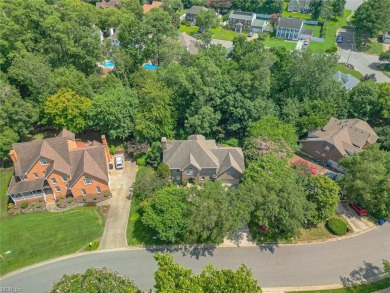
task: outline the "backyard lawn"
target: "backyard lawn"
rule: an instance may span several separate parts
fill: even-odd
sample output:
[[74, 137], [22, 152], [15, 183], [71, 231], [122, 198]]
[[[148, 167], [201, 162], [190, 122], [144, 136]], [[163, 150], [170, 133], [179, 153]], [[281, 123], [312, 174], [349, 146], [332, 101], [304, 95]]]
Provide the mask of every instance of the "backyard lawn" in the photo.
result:
[[359, 38], [357, 35], [356, 38], [356, 45], [358, 50], [362, 52], [364, 52], [368, 54], [378, 55], [384, 51], [383, 47], [383, 43], [379, 43], [377, 39], [373, 38], [368, 39], [368, 40], [367, 44], [363, 47], [362, 46], [362, 38]]
[[310, 20], [311, 19], [311, 15], [309, 14], [305, 14], [294, 12], [288, 12], [287, 10], [288, 6], [288, 2], [285, 2], [284, 5], [284, 10], [282, 14], [283, 17], [291, 17], [289, 16], [296, 18], [306, 19]]
[[[0, 258], [0, 275], [1, 275], [25, 266], [49, 259], [76, 252], [90, 242], [98, 238], [102, 235], [104, 227], [104, 219], [97, 207], [85, 207], [75, 208], [65, 212], [56, 213], [46, 212], [31, 214], [26, 214], [15, 216], [9, 216], [6, 212], [7, 199], [6, 194], [7, 186], [12, 174], [1, 172], [1, 190], [0, 198], [1, 204], [0, 249], [0, 253], [3, 258]], [[5, 254], [8, 250], [11, 253]]]
[[303, 24], [303, 28], [306, 29], [312, 29], [313, 31], [313, 35], [311, 36], [316, 37], [320, 37], [321, 26], [319, 25], [313, 25], [307, 24]]
[[272, 47], [285, 47], [286, 49], [293, 50], [295, 49], [297, 44], [296, 42], [286, 41], [280, 38], [273, 37], [268, 34], [268, 35], [264, 42], [265, 46]]
[[212, 38], [215, 39], [223, 40], [228, 41], [233, 41], [234, 37], [240, 34], [234, 31], [224, 29], [220, 26], [216, 28], [215, 29], [211, 29], [212, 34], [213, 32]]
[[199, 28], [198, 26], [192, 26], [180, 25], [180, 27], [178, 31], [180, 32], [184, 32], [188, 34], [189, 35], [190, 35], [194, 34], [198, 32]]
[[362, 74], [358, 71], [347, 68], [342, 64], [338, 64], [338, 66], [337, 67], [340, 72], [347, 74], [349, 74], [359, 79], [359, 80], [363, 78], [363, 74]]

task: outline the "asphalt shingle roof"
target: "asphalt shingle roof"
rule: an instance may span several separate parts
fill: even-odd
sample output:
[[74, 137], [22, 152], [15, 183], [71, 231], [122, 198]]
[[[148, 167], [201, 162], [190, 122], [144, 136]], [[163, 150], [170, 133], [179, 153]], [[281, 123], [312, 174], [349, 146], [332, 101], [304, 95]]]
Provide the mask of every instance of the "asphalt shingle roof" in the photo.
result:
[[279, 20], [278, 27], [289, 28], [295, 29], [299, 29], [301, 28], [303, 24], [303, 20], [298, 18], [287, 18], [281, 17]]

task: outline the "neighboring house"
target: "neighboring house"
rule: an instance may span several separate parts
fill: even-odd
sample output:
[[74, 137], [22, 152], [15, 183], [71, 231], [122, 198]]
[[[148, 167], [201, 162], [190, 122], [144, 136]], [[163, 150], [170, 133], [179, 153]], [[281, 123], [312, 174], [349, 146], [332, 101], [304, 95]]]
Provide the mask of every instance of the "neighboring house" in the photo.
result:
[[219, 180], [225, 184], [234, 185], [238, 184], [243, 175], [245, 169], [243, 152], [241, 148], [235, 147], [217, 147], [215, 140], [206, 140], [204, 136], [200, 135], [190, 135], [187, 140], [168, 140], [162, 137], [163, 155], [163, 162], [168, 165], [171, 173], [171, 179], [176, 183], [180, 184], [186, 181], [191, 182], [201, 182], [207, 180]]
[[231, 11], [228, 22], [230, 29], [234, 30], [237, 32], [241, 32], [244, 30], [252, 31], [252, 23], [256, 20], [256, 14], [251, 12], [235, 11]]
[[289, 5], [288, 3], [288, 8], [287, 10], [291, 12], [291, 11], [295, 12], [304, 13], [310, 13], [310, 0], [290, 0]]
[[365, 121], [358, 119], [354, 119], [340, 120], [332, 117], [326, 125], [320, 130], [309, 132], [307, 138], [300, 141], [302, 145], [302, 151], [311, 156], [319, 160], [326, 165], [342, 171], [342, 169], [338, 164], [338, 162], [342, 157], [351, 155], [363, 151], [363, 148], [377, 141], [378, 137], [374, 130]]
[[109, 192], [108, 162], [110, 161], [110, 157], [105, 135], [101, 136], [103, 144], [96, 141], [88, 143], [83, 143], [75, 139], [75, 134], [64, 129], [58, 136], [45, 139], [41, 141], [36, 141], [13, 144], [13, 148], [9, 154], [14, 163], [15, 171], [8, 188], [7, 194], [13, 202], [18, 203], [27, 200], [38, 198], [42, 198], [46, 201], [53, 201], [59, 196], [68, 196], [79, 197], [87, 195], [94, 195], [100, 193]]
[[384, 34], [382, 38], [383, 42], [383, 43], [388, 44], [390, 44], [390, 30], [385, 33]]
[[199, 46], [204, 44], [204, 42], [186, 34], [185, 32], [181, 32], [180, 34], [179, 32], [179, 40], [181, 44], [185, 47], [190, 54], [197, 54], [198, 52], [198, 48]]
[[203, 10], [208, 10], [208, 9], [202, 6], [192, 6], [187, 12], [185, 17], [186, 21], [192, 22], [193, 25], [196, 25], [196, 18], [199, 12]]
[[143, 14], [144, 14], [148, 13], [151, 9], [156, 8], [157, 8], [163, 5], [163, 2], [158, 1], [154, 1], [150, 4], [144, 4], [143, 7]]
[[333, 75], [334, 80], [341, 82], [344, 86], [347, 91], [351, 90], [354, 87], [360, 83], [360, 80], [349, 74], [345, 74], [339, 71], [338, 70], [334, 76]]
[[276, 37], [283, 38], [289, 40], [298, 40], [301, 30], [303, 26], [303, 20], [302, 20], [298, 18], [287, 18], [281, 17], [279, 20], [276, 32]]
[[114, 8], [119, 9], [120, 7], [119, 2], [121, 1], [117, 0], [104, 0], [101, 2], [96, 2], [96, 8], [102, 9], [107, 8]]
[[251, 31], [256, 32], [262, 32], [264, 31], [267, 24], [268, 23], [264, 20], [258, 19], [254, 19], [252, 23], [252, 24], [251, 28], [252, 27]]
[[118, 38], [118, 34], [115, 30], [114, 28], [109, 28], [109, 34], [110, 34], [108, 38], [107, 38], [110, 42], [112, 46], [114, 46], [119, 47], [120, 43], [120, 42]]

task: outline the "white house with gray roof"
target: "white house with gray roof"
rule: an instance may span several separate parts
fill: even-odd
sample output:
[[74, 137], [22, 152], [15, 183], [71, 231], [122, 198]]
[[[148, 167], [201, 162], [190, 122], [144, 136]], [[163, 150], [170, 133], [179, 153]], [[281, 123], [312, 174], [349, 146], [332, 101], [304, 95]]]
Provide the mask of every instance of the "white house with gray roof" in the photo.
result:
[[310, 4], [311, 0], [290, 0], [289, 4], [288, 5], [288, 9], [286, 9], [290, 12], [308, 13], [310, 13]]
[[298, 40], [303, 26], [303, 20], [298, 18], [288, 18], [281, 17], [279, 20], [276, 32], [276, 37], [283, 38], [289, 40]]
[[237, 185], [242, 177], [245, 169], [244, 158], [242, 149], [237, 147], [221, 147], [217, 146], [215, 140], [208, 140], [202, 135], [190, 135], [187, 140], [168, 140], [162, 137], [163, 157], [163, 162], [168, 165], [171, 173], [171, 178], [173, 182], [180, 184], [186, 181], [191, 182], [200, 182], [208, 180], [220, 180], [222, 183], [230, 185]]
[[246, 30], [251, 31], [253, 22], [256, 20], [256, 14], [251, 12], [237, 11], [231, 11], [228, 22], [230, 29], [234, 30], [238, 32], [243, 32], [241, 31]]

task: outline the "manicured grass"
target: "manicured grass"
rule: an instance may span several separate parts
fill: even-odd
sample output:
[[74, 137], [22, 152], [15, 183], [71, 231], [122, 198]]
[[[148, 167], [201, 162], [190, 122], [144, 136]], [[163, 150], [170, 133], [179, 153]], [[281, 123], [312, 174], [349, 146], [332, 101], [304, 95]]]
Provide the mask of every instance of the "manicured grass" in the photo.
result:
[[[25, 214], [17, 216], [9, 216], [6, 212], [6, 205], [7, 201], [6, 192], [11, 173], [1, 174], [1, 200], [0, 253], [3, 257], [0, 261], [0, 273], [1, 275], [19, 268], [45, 260], [76, 252], [90, 242], [101, 236], [104, 228], [104, 219], [96, 207], [84, 207], [72, 209], [68, 211], [59, 213], [44, 212], [33, 214]], [[5, 254], [6, 251], [11, 251], [11, 253]]]
[[297, 44], [296, 42], [286, 41], [280, 38], [270, 37], [272, 36], [268, 35], [264, 42], [265, 45], [269, 47], [285, 47], [286, 49], [293, 50], [295, 49]]
[[342, 64], [338, 64], [338, 66], [337, 67], [340, 72], [347, 74], [349, 74], [359, 79], [359, 80], [363, 78], [363, 74], [362, 74], [358, 71], [347, 68]]
[[340, 288], [338, 289], [325, 290], [307, 291], [293, 291], [296, 293], [348, 293], [352, 292], [357, 293], [367, 293], [376, 292], [383, 289], [390, 288], [390, 276], [375, 282], [359, 285], [351, 287]]
[[303, 28], [305, 29], [309, 29], [313, 30], [313, 35], [311, 36], [316, 37], [320, 37], [321, 26], [319, 25], [313, 25], [307, 24], [303, 24]]
[[190, 35], [194, 34], [198, 32], [199, 28], [198, 26], [192, 26], [180, 25], [180, 27], [178, 31], [180, 32], [184, 32], [188, 34], [189, 35]]
[[288, 6], [288, 2], [285, 2], [284, 5], [284, 10], [282, 14], [283, 17], [291, 17], [289, 16], [296, 18], [306, 19], [310, 20], [311, 18], [311, 14], [305, 14], [294, 12], [288, 12], [287, 10]]
[[233, 41], [234, 37], [239, 35], [239, 33], [235, 32], [230, 30], [224, 29], [222, 27], [218, 27], [214, 29], [211, 29], [212, 34], [213, 32], [212, 38], [215, 39], [223, 40], [228, 41]]
[[383, 52], [383, 44], [381, 43], [379, 43], [375, 40], [370, 40], [366, 45], [365, 47], [358, 47], [358, 49], [359, 51], [367, 53], [367, 54], [378, 55]]

